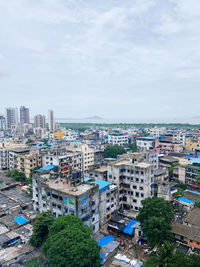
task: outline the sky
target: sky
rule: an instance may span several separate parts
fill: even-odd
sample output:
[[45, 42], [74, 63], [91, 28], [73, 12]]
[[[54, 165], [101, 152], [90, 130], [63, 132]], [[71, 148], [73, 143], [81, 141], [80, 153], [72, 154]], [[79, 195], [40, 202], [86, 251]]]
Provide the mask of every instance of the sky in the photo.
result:
[[5, 113], [5, 108], [24, 105], [30, 108], [31, 117], [38, 113], [47, 114], [47, 109], [53, 109], [57, 118], [82, 118], [96, 115], [105, 118], [133, 120], [161, 120], [177, 118], [190, 118], [200, 116], [200, 0], [68, 0], [0, 0], [0, 113]]

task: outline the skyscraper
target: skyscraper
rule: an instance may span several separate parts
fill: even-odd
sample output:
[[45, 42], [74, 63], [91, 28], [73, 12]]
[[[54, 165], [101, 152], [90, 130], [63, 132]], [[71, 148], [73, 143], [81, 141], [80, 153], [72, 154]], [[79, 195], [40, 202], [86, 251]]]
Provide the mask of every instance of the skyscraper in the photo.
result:
[[50, 132], [54, 132], [55, 128], [55, 125], [54, 114], [53, 110], [48, 110], [48, 127], [50, 131]]
[[20, 109], [20, 123], [23, 124], [29, 124], [30, 121], [29, 116], [29, 109], [24, 106], [21, 106]]
[[45, 116], [40, 114], [39, 114], [35, 116], [34, 117], [34, 127], [37, 128], [45, 128]]
[[6, 109], [6, 117], [7, 129], [11, 129], [12, 127], [16, 127], [18, 123], [18, 109], [16, 108], [12, 108], [10, 107]]
[[0, 130], [5, 130], [6, 128], [6, 120], [4, 116], [2, 115], [0, 115]]

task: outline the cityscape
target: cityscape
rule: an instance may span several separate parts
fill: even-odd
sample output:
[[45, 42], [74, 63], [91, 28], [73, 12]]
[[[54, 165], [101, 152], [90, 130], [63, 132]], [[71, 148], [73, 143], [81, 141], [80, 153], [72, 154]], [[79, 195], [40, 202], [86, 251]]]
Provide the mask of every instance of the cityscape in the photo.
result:
[[199, 109], [200, 89], [200, 0], [192, 0], [61, 0], [12, 0], [6, 1], [0, 0], [0, 212], [0, 267], [200, 267], [200, 113]]

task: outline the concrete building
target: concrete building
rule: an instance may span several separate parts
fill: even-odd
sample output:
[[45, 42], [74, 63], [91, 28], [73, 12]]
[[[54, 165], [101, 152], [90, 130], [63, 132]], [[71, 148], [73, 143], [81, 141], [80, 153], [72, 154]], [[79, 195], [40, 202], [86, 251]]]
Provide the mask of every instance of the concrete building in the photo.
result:
[[18, 167], [18, 156], [21, 155], [29, 154], [30, 148], [26, 147], [21, 147], [23, 146], [16, 148], [12, 148], [8, 150], [8, 169], [10, 170], [17, 169]]
[[113, 133], [109, 133], [108, 138], [108, 144], [112, 144], [113, 145], [117, 144], [121, 146], [126, 145], [124, 144], [128, 144], [128, 135], [120, 132], [111, 132]]
[[48, 110], [48, 125], [49, 131], [53, 133], [55, 130], [55, 123], [54, 114], [53, 110]]
[[12, 108], [10, 107], [6, 109], [6, 121], [7, 129], [9, 129], [9, 130], [13, 128], [16, 128], [18, 124], [18, 109], [16, 108]]
[[118, 186], [119, 190], [119, 203], [121, 208], [137, 212], [142, 206], [141, 201], [146, 198], [153, 196], [153, 190], [151, 186], [154, 182], [154, 168], [152, 164], [145, 162], [134, 162], [130, 159], [120, 159], [108, 165], [108, 180], [113, 184]]
[[150, 137], [151, 136], [147, 137], [140, 137], [136, 138], [136, 142], [137, 148], [141, 151], [143, 150], [144, 151], [146, 150], [147, 151], [154, 148], [155, 146], [155, 137]]
[[30, 151], [29, 154], [22, 154], [18, 155], [17, 162], [17, 170], [25, 174], [26, 178], [29, 178], [31, 174], [32, 171], [36, 168], [38, 168], [42, 166], [42, 157], [39, 150], [32, 150], [34, 151]]
[[88, 147], [90, 146], [83, 144], [85, 145], [80, 145], [79, 147], [75, 148], [74, 147], [75, 151], [78, 151], [82, 153], [83, 168], [83, 172], [85, 172], [85, 173], [89, 171], [94, 165], [94, 150], [90, 148]]
[[185, 142], [185, 147], [186, 151], [190, 151], [188, 152], [192, 151], [190, 152], [197, 150], [195, 149], [200, 148], [200, 136], [186, 135]]
[[0, 115], [0, 131], [4, 131], [6, 128], [6, 120], [4, 116], [2, 115]]
[[40, 114], [39, 114], [35, 116], [34, 117], [34, 127], [37, 128], [46, 128], [45, 121], [45, 116]]
[[118, 188], [116, 185], [112, 185], [110, 182], [98, 179], [92, 180], [94, 178], [90, 178], [84, 177], [84, 181], [90, 182], [98, 185], [99, 187], [99, 199], [100, 197], [99, 206], [99, 210], [100, 226], [105, 224], [105, 223], [111, 219], [111, 215], [119, 210], [119, 195]]
[[24, 106], [21, 106], [20, 109], [20, 122], [22, 125], [25, 124], [29, 124], [30, 122], [29, 113], [29, 109]]
[[68, 214], [72, 214], [80, 218], [87, 226], [91, 226], [94, 232], [99, 231], [99, 188], [97, 184], [84, 182], [76, 185], [77, 186], [72, 186], [70, 181], [61, 179], [51, 179], [49, 175], [33, 175], [33, 190], [34, 210], [38, 212], [43, 212], [51, 209], [55, 217]]

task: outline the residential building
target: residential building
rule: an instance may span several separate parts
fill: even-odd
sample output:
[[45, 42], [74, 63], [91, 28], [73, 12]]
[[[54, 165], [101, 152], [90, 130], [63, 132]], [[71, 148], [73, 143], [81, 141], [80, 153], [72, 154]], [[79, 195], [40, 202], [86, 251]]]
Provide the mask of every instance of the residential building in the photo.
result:
[[153, 149], [155, 146], [155, 137], [151, 137], [150, 136], [146, 137], [140, 137], [136, 138], [136, 143], [137, 147], [140, 151], [144, 150], [143, 151], [147, 150], [146, 151]]
[[108, 144], [112, 144], [113, 145], [118, 144], [116, 145], [125, 146], [123, 145], [128, 144], [129, 140], [128, 142], [128, 135], [124, 133], [118, 132], [112, 132], [108, 134]]
[[10, 170], [19, 168], [18, 167], [18, 156], [21, 155], [29, 154], [30, 148], [21, 146], [21, 147], [12, 148], [8, 150], [8, 169]]
[[94, 150], [90, 148], [89, 147], [88, 145], [84, 144], [76, 148], [73, 149], [76, 151], [78, 151], [82, 153], [83, 170], [84, 173], [85, 171], [85, 173], [89, 171], [94, 165]]
[[99, 186], [94, 183], [83, 182], [72, 186], [71, 181], [58, 178], [59, 179], [51, 179], [50, 175], [33, 175], [33, 190], [34, 210], [38, 212], [44, 212], [42, 211], [52, 210], [54, 216], [57, 217], [63, 215], [72, 214], [80, 218], [87, 226], [91, 226], [94, 232], [99, 231]]
[[134, 162], [130, 159], [121, 159], [109, 164], [108, 165], [108, 181], [115, 185], [119, 186], [119, 203], [121, 208], [130, 210], [137, 211], [142, 207], [141, 201], [146, 198], [153, 196], [153, 190], [151, 186], [154, 182], [154, 167], [152, 164], [145, 162]]
[[18, 109], [16, 108], [12, 108], [10, 107], [6, 109], [6, 121], [7, 129], [9, 129], [9, 130], [13, 128], [17, 128], [16, 127], [18, 123]]
[[48, 110], [48, 125], [49, 131], [53, 133], [55, 130], [55, 123], [54, 114], [53, 110]]
[[6, 120], [4, 116], [0, 115], [0, 131], [2, 131], [6, 129]]
[[34, 127], [37, 128], [45, 128], [46, 127], [45, 122], [45, 116], [40, 114], [37, 114], [39, 115], [34, 116]]
[[196, 135], [192, 136], [194, 135], [186, 135], [185, 142], [185, 150], [188, 151], [194, 151], [198, 148], [200, 148], [200, 136]]
[[25, 124], [29, 124], [30, 122], [29, 113], [29, 109], [24, 106], [21, 106], [20, 109], [20, 122], [22, 125]]
[[62, 139], [60, 138], [64, 137], [64, 135], [65, 135], [63, 131], [59, 130], [60, 131], [54, 132], [53, 137], [56, 139]]
[[28, 153], [30, 154], [22, 154], [18, 155], [17, 162], [17, 167], [18, 171], [19, 171], [25, 174], [26, 178], [29, 178], [31, 174], [31, 172], [37, 168], [41, 167], [42, 165], [42, 157], [39, 150], [33, 150]]

